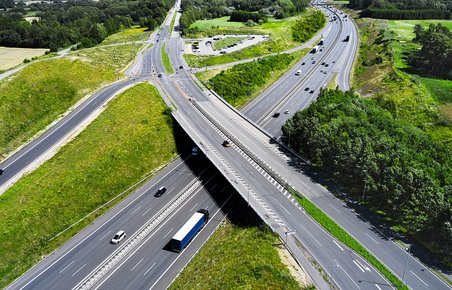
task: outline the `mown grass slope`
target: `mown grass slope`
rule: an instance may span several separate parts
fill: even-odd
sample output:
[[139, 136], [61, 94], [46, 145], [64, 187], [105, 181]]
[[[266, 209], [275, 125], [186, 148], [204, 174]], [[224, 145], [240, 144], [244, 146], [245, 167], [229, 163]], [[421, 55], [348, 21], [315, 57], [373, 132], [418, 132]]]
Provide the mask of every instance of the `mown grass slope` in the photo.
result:
[[300, 289], [299, 285], [290, 274], [288, 268], [280, 261], [275, 245], [279, 243], [278, 239], [266, 226], [256, 227], [241, 227], [225, 221], [174, 282], [169, 289]]
[[99, 87], [104, 83], [114, 81], [118, 75], [108, 66], [96, 66], [80, 60], [59, 59], [33, 63], [20, 72], [17, 76], [0, 82], [0, 133], [0, 156], [8, 153], [49, 124], [60, 114], [64, 112], [87, 93]]
[[165, 113], [166, 107], [155, 88], [147, 84], [140, 84], [128, 90], [113, 100], [107, 109], [83, 132], [48, 161], [35, 171], [22, 179], [0, 197], [0, 287], [3, 288], [47, 254], [62, 244], [83, 227], [91, 223], [95, 216], [89, 218], [57, 238], [52, 240], [54, 236], [107, 201], [116, 196], [158, 167], [171, 159], [176, 153], [171, 116]]
[[98, 89], [103, 85], [113, 82], [120, 77], [120, 73], [135, 56], [141, 45], [122, 45], [102, 48], [92, 48], [75, 52], [64, 58], [41, 61], [30, 65], [10, 78], [0, 81], [0, 156], [5, 156], [48, 125], [69, 108], [86, 95]]

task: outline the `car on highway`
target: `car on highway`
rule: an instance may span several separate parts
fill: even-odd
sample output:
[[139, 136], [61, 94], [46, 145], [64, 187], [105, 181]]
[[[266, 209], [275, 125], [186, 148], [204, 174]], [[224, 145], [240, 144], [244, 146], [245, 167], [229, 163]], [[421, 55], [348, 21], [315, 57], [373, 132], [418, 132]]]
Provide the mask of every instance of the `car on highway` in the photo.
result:
[[224, 141], [223, 141], [222, 145], [225, 147], [231, 147], [232, 144], [228, 141], [226, 140]]
[[122, 230], [118, 232], [117, 232], [111, 240], [110, 242], [113, 244], [117, 244], [122, 240], [124, 239], [126, 235], [124, 231]]
[[298, 76], [302, 75], [301, 74], [301, 70], [297, 70], [299, 71], [296, 71], [295, 75]]
[[325, 62], [322, 62], [321, 65], [325, 65]]
[[312, 90], [308, 92], [312, 94], [313, 92], [314, 94], [314, 90]]
[[284, 114], [289, 114], [290, 112], [290, 110], [286, 110], [285, 109]]
[[307, 87], [306, 86], [305, 91], [309, 91], [309, 87]]
[[311, 64], [315, 64], [315, 60], [311, 62], [313, 63]]
[[166, 188], [162, 186], [162, 187], [159, 188], [157, 192], [156, 192], [154, 196], [156, 197], [160, 197], [161, 196], [166, 192]]
[[327, 63], [326, 62], [325, 67], [328, 67], [330, 65]]
[[180, 64], [179, 69], [183, 69], [184, 67], [181, 65]]
[[305, 61], [304, 63], [303, 61], [301, 65], [305, 65]]
[[221, 50], [220, 53], [221, 54], [225, 54], [228, 53], [224, 50]]
[[275, 112], [273, 115], [274, 118], [276, 118], [280, 116], [280, 113], [279, 112]]
[[3, 169], [0, 169], [0, 175], [2, 175], [4, 171]]
[[162, 74], [158, 74], [158, 78], [162, 78]]

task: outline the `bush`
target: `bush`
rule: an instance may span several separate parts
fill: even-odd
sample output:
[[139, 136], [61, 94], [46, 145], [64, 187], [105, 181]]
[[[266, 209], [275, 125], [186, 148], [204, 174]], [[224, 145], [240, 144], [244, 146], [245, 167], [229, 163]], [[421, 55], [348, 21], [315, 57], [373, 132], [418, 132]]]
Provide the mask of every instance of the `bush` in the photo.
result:
[[300, 42], [304, 42], [308, 40], [313, 37], [313, 36], [318, 30], [324, 26], [326, 22], [324, 14], [320, 11], [315, 11], [311, 16], [307, 18], [303, 18], [297, 21], [292, 27], [292, 36], [294, 40]]

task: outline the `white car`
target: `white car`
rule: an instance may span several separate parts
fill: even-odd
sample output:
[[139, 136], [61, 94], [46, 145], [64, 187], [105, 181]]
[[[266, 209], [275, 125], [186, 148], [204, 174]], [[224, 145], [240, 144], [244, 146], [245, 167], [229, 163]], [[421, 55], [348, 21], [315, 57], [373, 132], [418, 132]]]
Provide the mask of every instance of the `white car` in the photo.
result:
[[114, 235], [114, 236], [111, 241], [112, 244], [117, 244], [126, 236], [124, 231], [122, 230], [118, 232]]
[[296, 76], [300, 76], [301, 74], [301, 70], [298, 70], [295, 74]]

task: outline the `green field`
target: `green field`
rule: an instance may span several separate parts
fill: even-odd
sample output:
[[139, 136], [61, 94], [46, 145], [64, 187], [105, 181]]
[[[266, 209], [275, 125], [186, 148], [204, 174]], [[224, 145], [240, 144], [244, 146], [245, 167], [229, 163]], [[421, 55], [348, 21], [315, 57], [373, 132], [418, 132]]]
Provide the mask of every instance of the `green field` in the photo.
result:
[[[312, 13], [313, 9], [308, 9], [307, 11], [298, 16], [290, 17], [283, 19], [276, 19], [270, 18], [268, 22], [258, 26], [250, 27], [241, 26], [241, 27], [220, 26], [220, 25], [205, 29], [194, 35], [190, 35], [190, 37], [203, 37], [209, 35], [236, 34], [266, 34], [270, 36], [269, 40], [253, 46], [229, 54], [211, 57], [209, 56], [200, 56], [185, 54], [184, 56], [188, 64], [193, 67], [201, 67], [215, 65], [260, 56], [267, 55], [271, 53], [280, 52], [290, 49], [300, 44], [292, 40], [292, 33], [291, 26], [299, 19], [309, 17]], [[219, 21], [217, 22], [220, 24], [223, 22]]]
[[225, 37], [221, 39], [216, 41], [213, 41], [213, 46], [214, 50], [220, 50], [228, 46], [239, 42], [247, 38], [245, 37]]
[[230, 16], [226, 16], [224, 17], [207, 20], [199, 20], [194, 23], [189, 27], [192, 28], [197, 28], [201, 30], [206, 30], [213, 27], [244, 27], [243, 23], [241, 22], [233, 22], [229, 21]]
[[170, 287], [169, 289], [300, 289], [299, 285], [289, 272], [287, 268], [281, 261], [275, 245], [279, 244], [279, 240], [266, 226], [254, 227], [241, 227], [227, 222], [223, 223]]
[[92, 216], [55, 239], [51, 240], [54, 236], [98, 207], [116, 196], [147, 175], [154, 169], [167, 162], [177, 154], [173, 132], [172, 117], [165, 113], [166, 107], [156, 89], [150, 85], [143, 83], [128, 90], [113, 100], [107, 109], [75, 139], [59, 151], [55, 156], [29, 175], [23, 178], [0, 197], [0, 266], [0, 287], [4, 288], [17, 277], [59, 246], [84, 227], [91, 223], [97, 215]]
[[411, 42], [411, 39], [414, 35], [412, 31], [416, 22], [425, 25], [438, 22], [447, 23], [452, 21], [423, 20], [415, 21], [391, 21], [376, 19], [365, 18], [356, 20], [360, 33], [360, 43], [359, 56], [354, 70], [353, 85], [359, 90], [362, 95], [372, 96], [381, 95], [382, 102], [395, 107], [397, 116], [431, 133], [432, 137], [439, 140], [450, 140], [452, 136], [452, 128], [440, 119], [449, 118], [452, 114], [451, 97], [451, 81], [419, 76], [409, 73], [410, 67], [407, 58], [408, 54], [418, 49], [418, 45]]
[[109, 44], [127, 42], [140, 41], [147, 40], [152, 32], [153, 31], [147, 31], [147, 27], [132, 27], [134, 28], [125, 29], [117, 33], [111, 35], [106, 38], [103, 42], [99, 44], [99, 46], [103, 45], [107, 45]]

